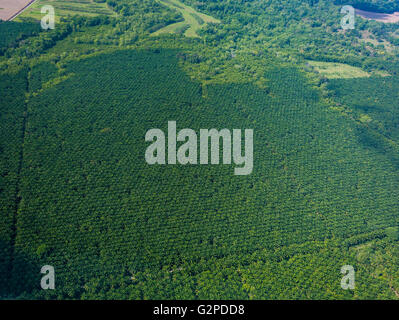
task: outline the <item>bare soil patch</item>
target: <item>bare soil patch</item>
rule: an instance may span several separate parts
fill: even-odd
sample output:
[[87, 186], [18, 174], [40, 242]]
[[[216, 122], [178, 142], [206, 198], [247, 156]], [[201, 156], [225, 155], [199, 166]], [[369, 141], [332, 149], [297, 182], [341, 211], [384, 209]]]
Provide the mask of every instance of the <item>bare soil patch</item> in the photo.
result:
[[355, 13], [363, 18], [382, 22], [387, 23], [394, 23], [399, 22], [399, 12], [391, 13], [393, 14], [380, 13], [372, 12], [356, 9], [355, 8]]
[[33, 2], [36, 0], [1, 0], [0, 5], [0, 19], [3, 20], [9, 20], [13, 18], [15, 16], [22, 11]]

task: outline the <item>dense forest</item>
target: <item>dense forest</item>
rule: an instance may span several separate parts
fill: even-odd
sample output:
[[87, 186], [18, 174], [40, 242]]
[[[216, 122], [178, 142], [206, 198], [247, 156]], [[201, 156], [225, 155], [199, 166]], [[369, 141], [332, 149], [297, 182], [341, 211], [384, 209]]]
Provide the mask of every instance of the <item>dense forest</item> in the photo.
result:
[[[399, 281], [399, 127], [397, 105], [399, 84], [398, 25], [358, 19], [355, 30], [340, 30], [341, 7], [331, 1], [270, 0], [258, 1], [166, 1], [170, 6], [151, 0], [106, 0], [114, 16], [67, 16], [62, 18], [54, 30], [39, 31], [37, 22], [27, 18], [22, 22], [0, 23], [0, 35], [6, 34], [0, 45], [0, 273], [0, 297], [26, 299], [398, 299]], [[144, 138], [148, 129], [159, 128], [166, 131], [169, 120], [177, 121], [178, 129], [225, 128], [254, 129], [254, 170], [250, 176], [233, 176], [233, 166], [180, 165], [149, 166], [144, 159], [147, 144]], [[185, 10], [183, 5], [221, 21], [217, 23], [198, 21], [197, 38], [185, 35], [190, 21], [172, 6]], [[53, 265], [56, 273], [56, 290], [42, 290], [40, 268], [44, 265]], [[355, 290], [343, 290], [340, 285], [342, 265], [353, 265], [356, 271]], [[322, 68], [332, 68], [333, 63], [362, 71], [361, 75], [329, 77]], [[155, 31], [179, 23], [187, 29], [158, 35]], [[381, 10], [395, 10], [390, 1], [378, 1]], [[310, 61], [320, 62], [318, 69]]]
[[19, 42], [26, 38], [39, 33], [40, 29], [39, 24], [33, 22], [17, 23], [2, 21], [0, 19], [0, 33], [2, 36], [0, 39], [0, 55], [4, 54], [7, 49], [11, 47], [17, 46]]

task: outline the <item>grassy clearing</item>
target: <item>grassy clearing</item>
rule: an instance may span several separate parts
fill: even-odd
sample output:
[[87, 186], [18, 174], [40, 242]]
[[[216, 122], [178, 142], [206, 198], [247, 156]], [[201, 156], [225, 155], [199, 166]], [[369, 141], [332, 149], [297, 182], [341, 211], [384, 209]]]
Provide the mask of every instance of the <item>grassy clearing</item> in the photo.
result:
[[376, 70], [372, 72], [372, 75], [383, 77], [388, 77], [392, 75], [388, 73], [389, 72], [378, 70]]
[[39, 20], [44, 16], [41, 12], [41, 8], [45, 5], [52, 5], [55, 10], [55, 17], [57, 22], [62, 17], [69, 15], [82, 15], [86, 16], [107, 15], [115, 15], [115, 13], [110, 9], [106, 3], [97, 3], [92, 0], [39, 0], [31, 6], [15, 19], [16, 21], [20, 21], [26, 18], [33, 18]]
[[329, 79], [340, 79], [359, 78], [370, 77], [370, 74], [357, 67], [354, 67], [346, 64], [329, 62], [307, 61], [307, 62], [313, 69], [313, 70]]
[[203, 26], [208, 23], [220, 23], [220, 20], [214, 18], [208, 15], [198, 12], [192, 8], [184, 4], [177, 0], [159, 0], [159, 2], [173, 10], [179, 11], [184, 16], [184, 21], [169, 25], [154, 32], [152, 35], [156, 36], [161, 34], [168, 33], [181, 33], [182, 28], [186, 25], [190, 25], [184, 32], [185, 37], [199, 37], [197, 31]]

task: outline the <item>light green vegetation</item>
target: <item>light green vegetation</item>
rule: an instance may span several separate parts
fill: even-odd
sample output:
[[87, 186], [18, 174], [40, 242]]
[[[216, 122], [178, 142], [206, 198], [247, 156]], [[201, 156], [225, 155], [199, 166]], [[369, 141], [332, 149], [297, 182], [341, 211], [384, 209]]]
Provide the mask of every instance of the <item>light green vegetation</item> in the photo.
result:
[[[220, 20], [214, 18], [208, 15], [201, 13], [186, 5], [177, 0], [160, 0], [159, 2], [173, 10], [176, 10], [182, 14], [184, 18], [184, 21], [172, 24], [158, 30], [153, 33], [154, 36], [167, 33], [175, 33], [179, 34], [183, 32], [185, 36], [190, 37], [199, 37], [197, 31], [202, 28], [205, 24], [212, 23], [220, 23]], [[190, 25], [187, 29], [186, 25]]]
[[82, 15], [86, 16], [107, 15], [117, 15], [109, 7], [106, 2], [102, 3], [98, 3], [91, 0], [38, 0], [15, 19], [15, 21], [20, 21], [26, 18], [33, 18], [39, 20], [44, 16], [41, 12], [41, 8], [46, 5], [50, 5], [54, 7], [55, 11], [55, 17], [57, 22], [59, 22], [61, 17], [64, 17], [70, 15]]
[[356, 67], [341, 63], [324, 62], [314, 61], [306, 61], [313, 69], [313, 70], [329, 79], [336, 79], [343, 78], [341, 79], [358, 78], [369, 77], [370, 74], [357, 67]]
[[392, 75], [388, 73], [389, 72], [378, 70], [374, 70], [372, 73], [372, 75], [383, 77], [388, 77]]

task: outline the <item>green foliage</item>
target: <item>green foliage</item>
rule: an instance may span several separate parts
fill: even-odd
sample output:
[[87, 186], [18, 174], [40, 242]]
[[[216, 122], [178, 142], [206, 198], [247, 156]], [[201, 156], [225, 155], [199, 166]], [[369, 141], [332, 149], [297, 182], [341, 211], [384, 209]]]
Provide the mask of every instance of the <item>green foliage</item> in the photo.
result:
[[33, 67], [30, 71], [29, 88], [30, 92], [35, 92], [41, 89], [44, 83], [48, 82], [50, 79], [56, 76], [58, 71], [55, 65], [48, 62], [43, 62], [33, 66]]
[[0, 19], [0, 55], [2, 55], [9, 47], [13, 47], [17, 46], [19, 42], [25, 39], [30, 36], [38, 34], [40, 30], [40, 25], [36, 23], [28, 22], [20, 23], [1, 21]]
[[180, 12], [183, 18], [183, 22], [173, 24], [158, 30], [152, 35], [157, 35], [167, 33], [172, 33], [183, 34], [188, 37], [198, 37], [198, 31], [203, 27], [205, 23], [210, 24], [216, 24], [220, 23], [220, 21], [208, 15], [199, 12], [177, 0], [169, 0], [165, 1], [161, 1], [162, 4], [174, 11]]
[[[399, 116], [396, 104], [399, 98], [399, 78], [396, 76], [392, 77], [379, 77], [345, 80], [343, 79], [339, 80], [337, 79], [329, 81], [328, 88], [334, 92], [335, 97], [338, 102], [350, 108], [353, 114], [360, 119], [362, 115], [367, 115], [371, 121], [367, 121], [367, 130], [375, 132], [379, 134], [384, 138], [389, 138], [393, 144], [389, 147], [399, 146]], [[375, 147], [381, 147], [380, 142]]]
[[28, 18], [33, 19], [40, 21], [43, 16], [40, 9], [44, 6], [49, 5], [53, 6], [55, 11], [55, 18], [57, 24], [60, 20], [64, 19], [68, 20], [72, 16], [79, 15], [89, 17], [93, 17], [101, 15], [110, 16], [116, 15], [115, 14], [106, 3], [106, 0], [37, 0], [19, 15], [16, 19], [16, 21], [20, 21]]
[[[395, 52], [362, 43], [363, 30], [384, 40], [394, 39], [396, 27], [365, 21], [358, 23], [359, 30], [344, 33], [339, 30], [340, 12], [330, 1], [183, 1], [177, 8], [191, 5], [199, 14], [190, 17], [202, 26], [200, 39], [182, 37], [187, 31], [181, 14], [155, 1], [107, 0], [107, 4], [118, 13], [117, 17], [74, 17], [60, 22], [56, 29], [19, 41], [15, 32], [0, 62], [1, 121], [0, 158], [0, 251], [0, 297], [55, 299], [77, 298], [88, 299], [393, 299], [397, 297], [399, 269], [397, 238], [399, 219], [399, 136], [396, 111], [399, 67]], [[229, 128], [254, 129], [254, 172], [248, 177], [233, 176], [231, 166], [148, 166], [144, 160], [145, 132], [151, 128], [165, 129], [169, 120], [176, 120], [179, 128]], [[355, 66], [369, 72], [370, 78], [329, 80], [306, 71], [306, 59], [323, 62], [321, 66], [345, 66], [346, 75], [353, 75]], [[51, 264], [56, 268], [56, 291], [40, 291], [40, 265]], [[341, 265], [354, 265], [356, 270], [356, 290], [346, 292], [340, 288]], [[181, 22], [180, 34], [149, 37], [149, 32]], [[201, 24], [202, 13], [220, 18], [221, 24]]]
[[399, 240], [399, 228], [397, 227], [390, 227], [386, 229], [386, 234], [388, 238], [388, 239], [393, 240]]
[[0, 116], [2, 120], [0, 123], [0, 216], [1, 221], [0, 226], [0, 272], [2, 275], [0, 279], [0, 295], [4, 295], [10, 288], [10, 278], [13, 264], [16, 260], [14, 256], [14, 245], [16, 233], [15, 227], [16, 217], [16, 211], [21, 198], [19, 191], [19, 179], [22, 157], [21, 144], [22, 146], [26, 114], [25, 95], [27, 88], [27, 70], [24, 69], [15, 74], [4, 74], [0, 76]]
[[46, 244], [42, 244], [37, 248], [36, 252], [37, 256], [41, 257], [42, 258], [46, 253], [48, 249]]
[[[382, 172], [375, 169], [382, 164], [380, 158], [367, 165], [361, 164], [368, 158], [349, 129], [351, 123], [324, 108], [317, 91], [309, 87], [301, 74], [294, 68], [275, 67], [265, 76], [271, 80], [269, 93], [251, 85], [209, 85], [204, 99], [201, 84], [190, 81], [177, 67], [176, 52], [159, 51], [155, 52], [120, 51], [67, 64], [66, 71], [75, 75], [29, 99], [28, 133], [24, 146], [24, 162], [21, 175], [21, 215], [18, 224], [17, 252], [21, 255], [38, 257], [38, 263], [53, 264], [58, 271], [58, 295], [65, 297], [112, 297], [121, 295], [123, 286], [137, 298], [166, 298], [177, 294], [192, 298], [217, 298], [239, 296], [246, 298], [344, 298], [337, 284], [340, 278], [335, 275], [348, 257], [323, 252], [324, 258], [309, 260], [312, 255], [309, 251], [299, 255], [294, 245], [302, 243], [306, 249], [330, 236], [339, 239], [389, 226], [396, 218], [392, 213], [397, 197], [386, 198], [384, 193], [393, 191], [379, 187], [378, 193], [372, 191], [379, 176], [391, 168], [387, 165]], [[179, 127], [202, 128], [255, 128], [255, 172], [247, 179], [233, 176], [230, 167], [185, 166], [149, 167], [142, 158], [146, 145], [143, 138], [148, 127], [164, 128], [169, 119], [176, 119]], [[272, 252], [278, 248], [291, 246], [293, 250], [283, 253], [295, 261], [295, 269], [289, 269], [286, 263], [279, 263], [278, 273], [290, 270], [287, 280], [295, 273], [299, 277], [280, 292], [277, 279], [265, 277], [276, 265], [264, 266], [254, 260], [239, 277], [237, 267], [228, 269], [222, 261], [219, 271], [208, 273], [212, 259], [224, 259], [241, 253], [251, 255], [264, 248]], [[201, 257], [205, 271], [193, 271], [198, 282], [190, 284], [184, 276], [160, 292], [153, 282], [169, 273], [160, 270], [191, 270]], [[367, 200], [371, 191], [387, 202], [379, 207], [379, 217], [375, 218], [373, 203]], [[324, 264], [330, 280], [312, 285], [314, 277], [322, 279], [326, 276], [318, 272]], [[356, 200], [344, 196], [357, 187]], [[99, 274], [109, 274], [98, 284], [93, 283]], [[346, 144], [330, 137], [345, 136]], [[305, 276], [298, 271], [303, 268], [313, 273]], [[41, 72], [31, 72], [32, 83], [34, 77], [41, 77]], [[51, 243], [51, 250], [43, 250], [43, 243]], [[325, 285], [335, 293], [325, 295]], [[328, 183], [315, 177], [329, 176]], [[121, 289], [111, 289], [114, 280]], [[349, 157], [353, 160], [345, 163], [338, 161]], [[349, 171], [354, 179], [344, 180]], [[84, 289], [69, 284], [82, 283]], [[16, 278], [16, 287], [24, 287]], [[299, 168], [314, 168], [310, 172]], [[399, 183], [391, 176], [391, 183]], [[228, 285], [222, 285], [227, 276]], [[258, 282], [259, 277], [267, 282]]]
[[351, 5], [358, 9], [364, 10], [367, 11], [371, 11], [385, 13], [392, 13], [396, 11], [399, 11], [399, 4], [394, 0], [339, 0], [335, 0], [334, 4], [341, 5]]

